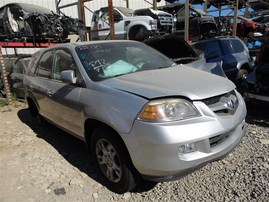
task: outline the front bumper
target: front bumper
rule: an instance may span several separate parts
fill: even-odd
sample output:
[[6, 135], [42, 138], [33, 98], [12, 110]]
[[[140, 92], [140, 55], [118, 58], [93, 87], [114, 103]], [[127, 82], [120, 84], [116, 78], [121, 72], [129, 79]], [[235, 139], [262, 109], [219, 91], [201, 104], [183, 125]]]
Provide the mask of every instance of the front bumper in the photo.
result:
[[[236, 111], [233, 115], [222, 116], [218, 116], [213, 112], [203, 113], [202, 117], [177, 122], [163, 123], [152, 123], [139, 121], [135, 121], [133, 128], [130, 134], [126, 134], [122, 136], [128, 149], [133, 163], [135, 167], [144, 177], [146, 179], [157, 181], [165, 181], [179, 178], [195, 170], [212, 161], [223, 158], [239, 144], [245, 133], [246, 129], [245, 124], [246, 108], [243, 100], [240, 96], [239, 105]], [[189, 144], [194, 143], [197, 150], [189, 153], [183, 154], [179, 152], [180, 145]], [[207, 107], [200, 103], [196, 105], [201, 105], [200, 108]]]

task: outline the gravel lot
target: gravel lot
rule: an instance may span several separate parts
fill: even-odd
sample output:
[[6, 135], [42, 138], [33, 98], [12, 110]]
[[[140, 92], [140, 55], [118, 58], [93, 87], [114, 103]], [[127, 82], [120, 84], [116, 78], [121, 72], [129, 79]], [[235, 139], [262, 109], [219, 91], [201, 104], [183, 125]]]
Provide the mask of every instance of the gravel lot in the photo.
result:
[[177, 181], [158, 183], [145, 182], [132, 192], [121, 195], [113, 193], [102, 185], [87, 154], [84, 143], [51, 125], [41, 126], [31, 116], [25, 104], [20, 104], [15, 107], [0, 107], [0, 201], [98, 201], [260, 201], [269, 202], [269, 121], [268, 108], [250, 106], [247, 121], [247, 133], [240, 145], [229, 155], [223, 160], [211, 163], [199, 170]]

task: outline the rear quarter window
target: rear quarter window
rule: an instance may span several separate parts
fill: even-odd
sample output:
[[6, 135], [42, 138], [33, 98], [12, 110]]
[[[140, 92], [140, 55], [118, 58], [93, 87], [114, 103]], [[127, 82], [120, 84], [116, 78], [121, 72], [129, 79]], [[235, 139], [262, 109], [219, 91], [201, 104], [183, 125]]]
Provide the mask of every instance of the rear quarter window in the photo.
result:
[[243, 52], [244, 51], [244, 47], [241, 41], [237, 40], [231, 40], [233, 51], [235, 53]]
[[233, 49], [231, 44], [230, 41], [231, 40], [222, 40], [220, 41], [221, 43], [224, 54], [225, 55], [229, 55], [233, 53]]
[[212, 41], [210, 41], [207, 46], [205, 55], [206, 57], [210, 54], [215, 53], [217, 53], [218, 57], [222, 56], [222, 54], [218, 41], [214, 40]]

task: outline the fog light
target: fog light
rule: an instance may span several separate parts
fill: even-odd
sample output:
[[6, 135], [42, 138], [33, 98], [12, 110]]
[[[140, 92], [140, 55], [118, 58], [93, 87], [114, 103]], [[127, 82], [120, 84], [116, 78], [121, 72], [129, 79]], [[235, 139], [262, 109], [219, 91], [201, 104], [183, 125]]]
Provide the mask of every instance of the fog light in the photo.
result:
[[188, 144], [180, 145], [179, 148], [179, 154], [184, 154], [193, 152], [197, 151], [196, 147], [194, 143], [190, 143]]

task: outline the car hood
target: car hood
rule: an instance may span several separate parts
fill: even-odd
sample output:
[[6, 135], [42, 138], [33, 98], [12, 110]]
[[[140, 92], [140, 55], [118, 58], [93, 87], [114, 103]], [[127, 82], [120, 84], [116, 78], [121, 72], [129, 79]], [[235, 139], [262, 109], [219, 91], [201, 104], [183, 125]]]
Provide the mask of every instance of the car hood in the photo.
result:
[[[199, 57], [192, 47], [185, 41], [179, 37], [177, 36], [170, 35], [166, 35], [166, 36], [157, 37], [153, 38], [150, 38], [144, 41], [144, 43], [162, 53], [173, 60], [177, 63], [179, 64], [181, 63], [185, 64], [189, 62], [199, 58]], [[181, 60], [178, 59], [182, 58], [181, 59]]]
[[161, 97], [178, 96], [183, 96], [188, 98], [192, 100], [198, 100], [226, 93], [233, 90], [235, 87], [233, 83], [227, 79], [206, 72], [181, 65], [178, 65], [173, 67], [162, 69], [143, 71], [133, 73], [116, 77], [102, 81], [102, 84], [116, 89], [134, 94], [149, 99], [157, 98]]

